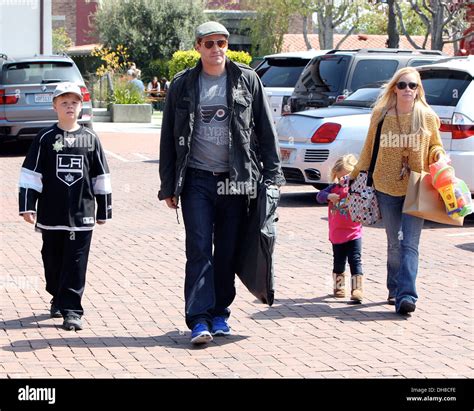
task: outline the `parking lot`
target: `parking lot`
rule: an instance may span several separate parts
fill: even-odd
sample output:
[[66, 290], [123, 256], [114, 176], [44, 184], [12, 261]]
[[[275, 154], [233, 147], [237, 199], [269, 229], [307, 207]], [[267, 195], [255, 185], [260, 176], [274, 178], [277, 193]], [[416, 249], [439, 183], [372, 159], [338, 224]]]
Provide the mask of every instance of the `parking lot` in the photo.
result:
[[217, 338], [206, 347], [191, 347], [183, 316], [184, 225], [177, 223], [175, 213], [157, 201], [159, 128], [99, 124], [97, 128], [107, 154], [112, 176], [114, 215], [112, 221], [94, 231], [84, 302], [84, 330], [76, 333], [61, 329], [62, 319], [49, 319], [49, 295], [45, 292], [40, 251], [41, 239], [17, 214], [17, 180], [25, 152], [24, 145], [4, 144], [1, 156], [0, 236], [1, 241], [0, 328], [0, 378], [58, 377], [77, 378], [206, 378], [280, 378], [376, 378], [380, 377], [423, 378], [473, 378], [473, 298], [474, 226], [471, 219], [462, 228], [426, 223], [421, 242], [417, 309], [412, 317], [400, 317], [386, 302], [386, 240], [382, 226], [365, 228], [363, 239], [363, 266], [366, 279], [364, 304], [354, 305], [331, 296], [332, 249], [327, 237], [327, 207], [315, 205], [315, 189], [309, 186], [285, 186], [282, 191], [275, 256], [276, 300], [272, 308], [262, 305], [237, 281], [238, 295], [232, 307], [233, 336]]

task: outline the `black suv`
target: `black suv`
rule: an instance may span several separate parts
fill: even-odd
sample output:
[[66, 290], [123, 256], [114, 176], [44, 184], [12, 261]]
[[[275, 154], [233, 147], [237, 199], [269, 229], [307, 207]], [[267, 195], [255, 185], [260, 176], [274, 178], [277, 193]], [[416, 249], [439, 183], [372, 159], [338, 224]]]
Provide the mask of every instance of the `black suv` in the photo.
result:
[[59, 82], [73, 82], [79, 86], [83, 95], [83, 107], [78, 120], [79, 123], [91, 127], [92, 123], [92, 104], [90, 96], [80, 72], [73, 60], [65, 55], [44, 56], [40, 55], [24, 58], [8, 58], [5, 54], [0, 54], [0, 142], [9, 139], [31, 139], [42, 129], [50, 126], [57, 122], [57, 115], [52, 106], [53, 93]]
[[442, 52], [429, 50], [413, 50], [391, 49], [385, 49], [332, 50], [326, 54], [314, 57], [301, 74], [290, 99], [290, 105], [291, 113], [312, 108], [326, 107], [343, 99], [352, 92], [368, 84], [389, 80], [398, 69], [408, 66], [417, 66], [429, 64], [447, 57]]

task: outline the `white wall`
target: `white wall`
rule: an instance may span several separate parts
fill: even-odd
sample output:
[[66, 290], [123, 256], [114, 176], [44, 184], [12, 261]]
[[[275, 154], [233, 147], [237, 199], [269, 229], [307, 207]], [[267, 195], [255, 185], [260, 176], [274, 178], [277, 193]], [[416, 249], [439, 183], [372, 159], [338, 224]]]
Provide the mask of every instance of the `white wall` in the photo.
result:
[[[0, 53], [6, 53], [9, 57], [28, 56], [40, 53], [40, 0], [0, 0]], [[52, 54], [52, 21], [51, 0], [44, 0], [43, 25], [43, 50], [44, 54]]]

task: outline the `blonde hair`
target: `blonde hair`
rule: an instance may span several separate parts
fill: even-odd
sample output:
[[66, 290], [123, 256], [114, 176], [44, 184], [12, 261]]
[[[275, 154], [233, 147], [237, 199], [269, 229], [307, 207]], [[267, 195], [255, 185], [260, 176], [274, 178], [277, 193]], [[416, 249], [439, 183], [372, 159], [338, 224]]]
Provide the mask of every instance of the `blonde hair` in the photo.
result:
[[417, 92], [414, 102], [413, 111], [411, 130], [410, 133], [417, 134], [429, 134], [426, 118], [428, 113], [438, 118], [426, 101], [425, 94], [419, 73], [414, 67], [406, 67], [397, 71], [389, 82], [384, 87], [384, 89], [374, 104], [373, 109], [373, 115], [377, 116], [376, 123], [378, 123], [385, 114], [392, 108], [396, 108], [397, 98], [394, 90], [401, 77], [407, 74], [414, 74], [416, 77], [418, 86], [416, 90]]
[[353, 170], [358, 161], [354, 154], [346, 154], [338, 159], [334, 164], [330, 172], [330, 177], [332, 182], [336, 181], [336, 174], [341, 171], [345, 170], [350, 174]]

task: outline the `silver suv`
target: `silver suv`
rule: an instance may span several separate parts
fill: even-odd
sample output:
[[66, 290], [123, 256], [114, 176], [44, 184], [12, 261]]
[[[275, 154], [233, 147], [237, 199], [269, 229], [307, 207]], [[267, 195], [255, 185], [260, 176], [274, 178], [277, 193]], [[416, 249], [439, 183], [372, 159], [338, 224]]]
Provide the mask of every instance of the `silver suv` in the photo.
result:
[[76, 83], [81, 89], [83, 96], [83, 108], [79, 117], [79, 123], [92, 127], [92, 107], [90, 95], [79, 70], [71, 58], [67, 56], [37, 56], [25, 58], [10, 59], [5, 55], [0, 55], [0, 141], [11, 139], [32, 139], [41, 129], [52, 126], [57, 120], [57, 116], [52, 106], [52, 99], [53, 93], [58, 83], [66, 81]]

